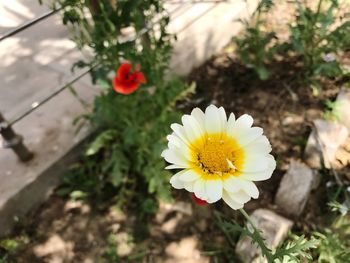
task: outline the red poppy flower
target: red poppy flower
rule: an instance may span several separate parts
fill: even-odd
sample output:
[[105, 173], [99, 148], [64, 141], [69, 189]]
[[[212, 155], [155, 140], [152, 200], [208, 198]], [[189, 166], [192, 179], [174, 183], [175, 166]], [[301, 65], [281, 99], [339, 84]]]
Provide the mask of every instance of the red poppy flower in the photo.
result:
[[114, 90], [119, 93], [124, 94], [130, 94], [134, 92], [139, 86], [141, 84], [145, 84], [146, 80], [142, 72], [139, 71], [139, 65], [136, 65], [136, 66], [133, 72], [131, 72], [132, 66], [130, 63], [125, 63], [121, 64], [117, 71], [116, 76], [113, 78], [112, 83]]
[[200, 206], [204, 206], [208, 204], [206, 201], [201, 199], [197, 197], [196, 196], [193, 192], [191, 195], [192, 199], [196, 204]]

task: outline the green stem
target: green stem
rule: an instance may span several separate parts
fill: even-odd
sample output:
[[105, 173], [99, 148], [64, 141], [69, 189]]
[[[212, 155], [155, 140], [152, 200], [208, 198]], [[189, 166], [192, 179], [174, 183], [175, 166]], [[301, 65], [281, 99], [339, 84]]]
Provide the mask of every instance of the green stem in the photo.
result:
[[[314, 65], [314, 52], [316, 47], [317, 49], [317, 42], [318, 42], [315, 36], [315, 34], [318, 18], [321, 11], [322, 4], [323, 0], [319, 0], [317, 8], [316, 14], [313, 20], [312, 25], [310, 32], [311, 40], [312, 38], [311, 44], [310, 59], [310, 63], [309, 67], [313, 69]], [[322, 39], [321, 40], [322, 42]]]
[[[239, 209], [239, 210], [245, 218], [247, 221], [252, 227], [254, 231], [255, 232], [251, 233], [255, 238], [252, 240], [261, 248], [262, 252], [262, 253], [266, 258], [268, 262], [269, 263], [274, 263], [274, 257], [270, 250], [266, 245], [264, 241], [264, 239], [261, 235], [260, 231], [257, 228], [252, 221], [250, 217], [243, 208]], [[249, 229], [246, 230], [250, 231]]]

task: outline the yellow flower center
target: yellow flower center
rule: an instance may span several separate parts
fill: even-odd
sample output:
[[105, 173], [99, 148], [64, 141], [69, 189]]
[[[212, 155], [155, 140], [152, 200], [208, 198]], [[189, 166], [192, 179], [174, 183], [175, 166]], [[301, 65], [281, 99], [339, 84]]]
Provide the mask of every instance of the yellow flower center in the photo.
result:
[[213, 173], [218, 172], [227, 172], [232, 168], [228, 165], [230, 161], [232, 163], [234, 156], [231, 148], [229, 148], [227, 143], [223, 140], [218, 140], [208, 137], [202, 148], [198, 154], [198, 158], [199, 162], [203, 165], [203, 167]]
[[244, 157], [244, 153], [239, 147], [235, 140], [226, 136], [226, 134], [210, 134], [203, 137], [192, 143], [193, 147], [192, 154], [194, 161], [196, 167], [194, 167], [202, 176], [202, 178], [207, 179], [222, 179], [232, 175], [238, 175], [238, 171], [240, 167], [242, 167]]

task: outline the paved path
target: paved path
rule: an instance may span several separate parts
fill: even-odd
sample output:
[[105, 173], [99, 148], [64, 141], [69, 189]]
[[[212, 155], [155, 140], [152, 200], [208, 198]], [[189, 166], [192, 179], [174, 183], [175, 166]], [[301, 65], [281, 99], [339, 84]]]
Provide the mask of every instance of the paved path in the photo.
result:
[[[53, 174], [61, 169], [49, 170], [53, 165], [70, 151], [73, 146], [86, 136], [86, 131], [77, 134], [75, 128], [72, 124], [74, 119], [86, 111], [69, 90], [65, 91], [15, 125], [14, 129], [24, 137], [27, 145], [35, 154], [35, 158], [27, 164], [19, 162], [11, 150], [0, 149], [0, 209], [3, 213], [0, 217], [0, 225], [6, 228], [11, 222], [11, 217], [24, 213], [50, 193], [52, 189], [57, 183], [59, 176]], [[37, 101], [50, 94], [74, 75], [70, 71], [71, 65], [83, 56], [75, 49], [75, 45], [69, 38], [69, 34], [66, 28], [62, 25], [60, 15], [55, 15], [12, 37], [0, 42], [0, 110], [9, 121], [31, 107]], [[41, 7], [35, 0], [0, 0], [0, 34], [50, 10], [42, 5]], [[90, 83], [89, 75], [75, 83], [74, 87], [83, 99], [91, 102], [97, 90]]]
[[[55, 15], [22, 32], [1, 42], [0, 43], [0, 110], [9, 120], [29, 107], [32, 103], [50, 93], [71, 76], [69, 70], [72, 63], [82, 56], [80, 52], [74, 49], [74, 43], [69, 39], [67, 29], [63, 26], [59, 15]], [[0, 0], [0, 33], [5, 32], [49, 10], [47, 7], [38, 5], [38, 1], [32, 0]], [[85, 82], [81, 81], [78, 85], [85, 85], [88, 89], [89, 82], [86, 77]]]

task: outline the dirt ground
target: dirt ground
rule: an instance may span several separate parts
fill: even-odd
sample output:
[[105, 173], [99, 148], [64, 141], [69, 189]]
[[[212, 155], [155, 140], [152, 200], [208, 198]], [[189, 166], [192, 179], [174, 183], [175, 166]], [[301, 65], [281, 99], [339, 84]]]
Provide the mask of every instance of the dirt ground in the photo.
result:
[[[112, 207], [100, 213], [82, 202], [68, 200], [54, 196], [37, 211], [32, 216], [25, 228], [19, 227], [19, 237], [25, 235], [27, 239], [26, 244], [16, 256], [15, 262], [24, 263], [33, 262], [153, 262], [237, 262], [233, 250], [215, 223], [213, 212], [213, 206], [229, 217], [241, 220], [238, 214], [219, 202], [212, 206], [200, 207], [195, 205], [187, 193], [177, 191], [176, 202], [172, 204], [161, 204], [159, 212], [155, 216], [140, 220], [132, 210], [126, 214]], [[245, 209], [250, 212], [257, 208], [268, 208], [282, 214], [274, 204], [274, 197], [281, 179], [288, 167], [290, 160], [301, 160], [305, 144], [312, 127], [312, 121], [323, 116], [326, 99], [334, 100], [346, 79], [321, 81], [323, 89], [320, 95], [314, 96], [311, 88], [300, 79], [301, 68], [298, 58], [291, 56], [273, 63], [268, 67], [274, 72], [269, 80], [263, 81], [259, 80], [252, 70], [239, 63], [234, 52], [225, 50], [192, 72], [188, 78], [189, 82], [197, 82], [197, 92], [191, 99], [179, 105], [180, 111], [189, 112], [194, 106], [204, 108], [210, 103], [223, 106], [227, 112], [234, 112], [236, 116], [247, 113], [253, 116], [255, 125], [263, 128], [272, 145], [274, 155], [279, 165], [270, 180], [258, 184], [260, 198], [247, 203]], [[329, 176], [323, 175], [323, 181], [317, 192], [313, 193], [302, 216], [295, 220], [293, 231], [307, 233], [316, 225], [322, 225], [328, 218], [324, 216], [328, 210], [325, 204], [329, 190], [325, 186]], [[349, 173], [349, 168], [342, 168], [339, 173]], [[350, 53], [343, 56], [350, 57]]]

